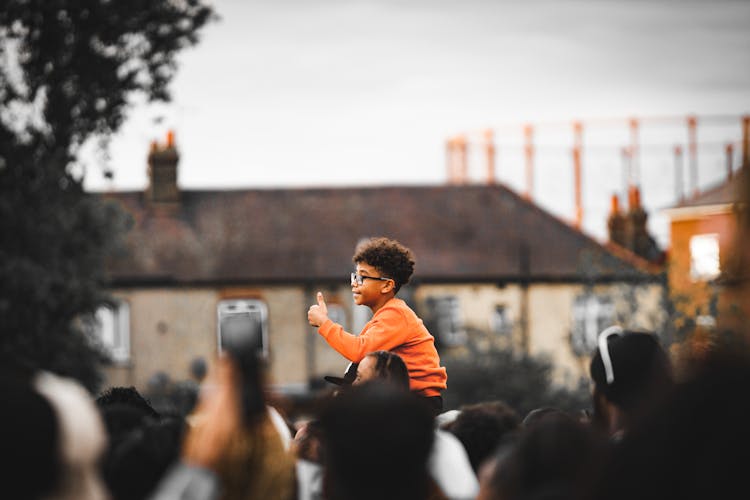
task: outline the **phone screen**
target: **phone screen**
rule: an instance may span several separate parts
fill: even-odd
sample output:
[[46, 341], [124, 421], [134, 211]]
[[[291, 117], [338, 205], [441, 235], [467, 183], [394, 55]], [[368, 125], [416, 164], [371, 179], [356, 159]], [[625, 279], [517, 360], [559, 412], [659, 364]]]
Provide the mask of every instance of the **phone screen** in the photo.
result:
[[233, 304], [219, 310], [219, 349], [238, 349], [245, 350], [254, 348], [260, 356], [265, 356], [265, 345], [263, 327], [263, 317], [260, 311], [242, 304]]

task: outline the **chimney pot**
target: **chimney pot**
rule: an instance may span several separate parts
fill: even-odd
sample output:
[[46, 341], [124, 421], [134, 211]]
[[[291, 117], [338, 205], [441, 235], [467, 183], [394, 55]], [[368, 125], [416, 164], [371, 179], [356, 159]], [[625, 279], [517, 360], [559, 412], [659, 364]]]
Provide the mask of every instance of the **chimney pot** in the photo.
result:
[[619, 198], [617, 194], [613, 194], [611, 198], [611, 212], [610, 210], [611, 215], [614, 215], [619, 213], [620, 212], [619, 207]]
[[149, 184], [146, 191], [146, 197], [149, 202], [161, 205], [172, 205], [176, 206], [179, 202], [180, 196], [179, 189], [177, 185], [177, 167], [179, 160], [179, 155], [174, 146], [174, 142], [173, 134], [170, 132], [167, 137], [167, 148], [159, 148], [157, 142], [152, 142], [151, 150], [148, 156], [148, 170]]

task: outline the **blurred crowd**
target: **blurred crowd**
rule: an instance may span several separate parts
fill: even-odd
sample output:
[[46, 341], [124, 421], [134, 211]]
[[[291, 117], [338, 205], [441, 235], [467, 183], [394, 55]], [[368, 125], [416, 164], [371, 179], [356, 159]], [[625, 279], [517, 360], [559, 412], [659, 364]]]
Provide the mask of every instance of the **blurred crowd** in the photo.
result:
[[3, 469], [2, 499], [298, 499], [302, 500], [395, 499], [567, 500], [586, 499], [743, 498], [747, 493], [744, 481], [745, 453], [750, 446], [750, 359], [745, 343], [736, 338], [703, 351], [676, 374], [675, 363], [653, 333], [609, 328], [602, 332], [589, 366], [592, 391], [590, 406], [575, 414], [550, 407], [537, 408], [523, 416], [503, 401], [487, 401], [439, 412], [409, 390], [409, 374], [401, 357], [389, 351], [368, 353], [352, 376], [339, 379], [305, 415], [289, 415], [265, 389], [263, 363], [252, 349], [234, 345], [217, 358], [200, 384], [198, 402], [188, 414], [159, 410], [133, 387], [111, 387], [94, 398], [73, 380], [16, 366], [3, 366], [0, 381], [4, 404], [2, 415]]

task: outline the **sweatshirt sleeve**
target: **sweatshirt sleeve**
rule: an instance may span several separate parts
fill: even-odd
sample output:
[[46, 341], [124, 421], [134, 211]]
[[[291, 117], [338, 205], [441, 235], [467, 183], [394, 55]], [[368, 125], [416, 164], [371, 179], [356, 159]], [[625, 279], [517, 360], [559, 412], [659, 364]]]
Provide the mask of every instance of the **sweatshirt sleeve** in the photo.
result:
[[406, 319], [400, 310], [393, 308], [388, 308], [380, 311], [365, 328], [361, 334], [357, 336], [344, 331], [343, 327], [329, 319], [319, 327], [318, 332], [327, 342], [334, 349], [352, 362], [360, 362], [368, 353], [379, 350], [390, 350], [405, 343], [407, 339]]

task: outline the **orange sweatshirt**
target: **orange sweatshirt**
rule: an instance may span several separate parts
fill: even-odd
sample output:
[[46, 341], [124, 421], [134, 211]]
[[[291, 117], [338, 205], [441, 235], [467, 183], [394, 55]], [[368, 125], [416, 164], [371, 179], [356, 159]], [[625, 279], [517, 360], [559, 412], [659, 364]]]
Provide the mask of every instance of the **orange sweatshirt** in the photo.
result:
[[345, 332], [342, 326], [329, 319], [319, 327], [318, 333], [324, 337], [328, 344], [350, 361], [358, 363], [370, 352], [384, 350], [396, 353], [404, 360], [409, 372], [411, 390], [428, 397], [440, 395], [440, 391], [446, 389], [447, 374], [445, 368], [440, 366], [440, 359], [434, 345], [434, 340], [419, 317], [400, 299], [392, 298], [381, 307], [364, 327], [358, 336]]

